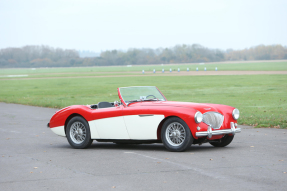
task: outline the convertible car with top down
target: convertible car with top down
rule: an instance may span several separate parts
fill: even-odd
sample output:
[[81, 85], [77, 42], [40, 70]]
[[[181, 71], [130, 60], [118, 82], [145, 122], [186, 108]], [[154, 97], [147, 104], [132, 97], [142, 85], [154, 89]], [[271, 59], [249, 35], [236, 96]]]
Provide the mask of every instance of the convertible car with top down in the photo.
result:
[[239, 110], [233, 107], [225, 105], [202, 103], [168, 101], [158, 88], [153, 86], [138, 86], [134, 87], [124, 87], [118, 88], [118, 94], [120, 101], [108, 102], [102, 102], [92, 105], [75, 105], [64, 108], [55, 113], [47, 125], [55, 134], [66, 137], [69, 143], [73, 148], [80, 149], [86, 148], [90, 146], [94, 140], [101, 142], [111, 142], [119, 144], [162, 143], [170, 151], [184, 151], [193, 144], [209, 143], [216, 147], [224, 147], [231, 143], [235, 134], [241, 132], [241, 129], [237, 127], [237, 120], [239, 117]]

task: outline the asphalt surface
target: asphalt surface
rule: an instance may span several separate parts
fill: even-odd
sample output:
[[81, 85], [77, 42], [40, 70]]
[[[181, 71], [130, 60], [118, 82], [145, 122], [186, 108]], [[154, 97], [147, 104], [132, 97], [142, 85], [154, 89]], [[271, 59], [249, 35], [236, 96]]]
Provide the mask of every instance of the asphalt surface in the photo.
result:
[[28, 106], [13, 104], [0, 103], [0, 190], [112, 190], [222, 190], [287, 190], [287, 129], [257, 129], [241, 126], [242, 132], [236, 135], [233, 141], [229, 146], [222, 148], [216, 148], [207, 143], [200, 146], [194, 145], [185, 152], [176, 153], [167, 151], [162, 144], [126, 145], [122, 146], [111, 143], [99, 143], [95, 141], [89, 149], [79, 150], [71, 148], [65, 138], [55, 135], [46, 125], [50, 118], [56, 110], [54, 109]]

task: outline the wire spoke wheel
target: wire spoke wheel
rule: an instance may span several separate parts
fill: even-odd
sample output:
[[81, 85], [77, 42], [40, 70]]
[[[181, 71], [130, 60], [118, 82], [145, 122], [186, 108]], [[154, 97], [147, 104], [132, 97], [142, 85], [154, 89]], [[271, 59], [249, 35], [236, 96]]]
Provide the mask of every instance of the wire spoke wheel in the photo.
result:
[[166, 149], [173, 152], [180, 152], [184, 151], [188, 148], [190, 147], [194, 140], [189, 127], [184, 120], [181, 119], [177, 117], [169, 117], [163, 124], [161, 131], [161, 139]]
[[67, 139], [69, 143], [73, 148], [78, 149], [83, 149], [87, 148], [92, 144], [93, 140], [91, 137], [90, 128], [88, 123], [84, 118], [79, 116], [76, 116], [71, 119], [70, 120], [67, 125], [66, 132]]
[[71, 126], [70, 131], [70, 136], [72, 141], [76, 144], [80, 144], [84, 142], [86, 138], [87, 134], [86, 128], [83, 123], [76, 121], [78, 122], [74, 122]]
[[173, 146], [180, 146], [184, 141], [186, 137], [186, 133], [185, 129], [183, 125], [177, 122], [172, 122], [174, 123], [170, 123], [167, 128], [165, 134], [166, 139], [169, 144]]

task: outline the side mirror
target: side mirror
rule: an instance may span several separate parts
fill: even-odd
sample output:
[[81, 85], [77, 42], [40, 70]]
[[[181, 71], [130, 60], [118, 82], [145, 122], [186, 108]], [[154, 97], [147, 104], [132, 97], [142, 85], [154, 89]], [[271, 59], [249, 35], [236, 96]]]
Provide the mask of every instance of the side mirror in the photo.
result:
[[114, 105], [115, 107], [119, 107], [119, 102], [118, 101], [114, 101]]

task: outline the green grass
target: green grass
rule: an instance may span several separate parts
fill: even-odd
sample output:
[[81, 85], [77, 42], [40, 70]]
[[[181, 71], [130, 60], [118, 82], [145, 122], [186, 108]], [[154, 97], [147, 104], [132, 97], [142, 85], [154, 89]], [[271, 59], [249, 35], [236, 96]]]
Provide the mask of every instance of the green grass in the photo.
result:
[[44, 75], [42, 74], [50, 75], [54, 75], [57, 73], [80, 73], [111, 72], [141, 72], [142, 70], [149, 71], [153, 71], [154, 68], [157, 72], [161, 72], [162, 69], [165, 69], [165, 71], [169, 71], [170, 68], [176, 72], [179, 67], [181, 71], [186, 71], [188, 67], [191, 71], [195, 71], [197, 67], [201, 71], [203, 71], [205, 67], [210, 71], [214, 71], [216, 66], [219, 71], [287, 71], [287, 61], [282, 62], [262, 62], [256, 63], [248, 62], [236, 63], [228, 64], [230, 63], [218, 64], [206, 64], [202, 65], [196, 64], [165, 65], [161, 66], [162, 65], [146, 66], [135, 66], [130, 67], [124, 66], [102, 67], [92, 67], [70, 68], [38, 68], [34, 70], [30, 68], [31, 69], [0, 69], [0, 78], [2, 78], [6, 75], [29, 75], [29, 77], [36, 75]]
[[131, 75], [138, 75], [141, 73], [137, 72], [130, 72], [114, 73], [110, 73], [104, 72], [102, 73], [53, 73], [47, 73], [39, 74], [41, 73], [27, 75], [25, 76], [21, 76], [17, 77], [17, 76], [12, 77], [6, 76], [0, 76], [0, 80], [3, 79], [14, 79], [37, 78], [54, 78], [71, 77], [82, 77], [99, 76], [114, 76]]
[[240, 114], [239, 124], [254, 125], [258, 127], [268, 127], [279, 126], [282, 128], [287, 128], [287, 75], [239, 75], [237, 76], [152, 76], [122, 77], [86, 78], [54, 79], [0, 80], [0, 102], [15, 103], [47, 107], [60, 108], [76, 104], [92, 104], [101, 101], [113, 101], [118, 100], [117, 87], [128, 86], [155, 85], [161, 90], [168, 100], [205, 103], [214, 103], [230, 105], [239, 109], [241, 113]]

